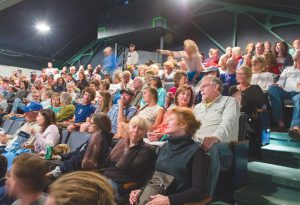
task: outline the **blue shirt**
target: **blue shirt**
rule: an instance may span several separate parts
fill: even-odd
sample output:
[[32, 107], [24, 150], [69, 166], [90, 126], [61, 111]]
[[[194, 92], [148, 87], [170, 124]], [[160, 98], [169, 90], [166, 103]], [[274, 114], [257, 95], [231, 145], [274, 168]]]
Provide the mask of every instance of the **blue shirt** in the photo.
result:
[[223, 91], [223, 95], [226, 96], [228, 96], [228, 91], [230, 87], [230, 86], [237, 85], [236, 78], [236, 74], [234, 74], [224, 73], [220, 75], [220, 79], [222, 82], [224, 87]]
[[[107, 115], [110, 119], [111, 120], [112, 128], [111, 132], [114, 134], [117, 132], [118, 121], [117, 123], [118, 115], [119, 106], [120, 105], [117, 104], [113, 105], [107, 114]], [[128, 121], [136, 114], [137, 110], [137, 108], [135, 106], [129, 105], [128, 106], [124, 108], [124, 115]]]
[[117, 67], [117, 64], [114, 54], [112, 54], [110, 55], [105, 57], [103, 61], [103, 63], [104, 71], [105, 71], [107, 75], [111, 75], [112, 76], [114, 72]]
[[81, 104], [77, 104], [76, 106], [75, 115], [75, 123], [85, 122], [87, 117], [89, 117], [94, 113], [96, 108], [91, 104], [85, 105]]

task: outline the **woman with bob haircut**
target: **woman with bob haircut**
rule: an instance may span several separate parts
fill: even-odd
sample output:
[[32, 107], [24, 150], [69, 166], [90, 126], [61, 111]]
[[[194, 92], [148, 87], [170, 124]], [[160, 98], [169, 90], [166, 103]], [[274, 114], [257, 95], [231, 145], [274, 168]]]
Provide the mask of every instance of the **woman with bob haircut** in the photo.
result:
[[149, 127], [148, 121], [141, 117], [136, 116], [132, 118], [127, 126], [128, 131], [128, 135], [119, 140], [111, 152], [109, 156], [107, 162], [107, 166], [104, 175], [109, 179], [109, 183], [113, 186], [117, 197], [128, 195], [130, 191], [124, 189], [124, 184], [131, 182], [137, 184], [141, 186], [144, 185], [152, 173], [156, 157], [154, 150], [151, 146], [144, 143], [143, 139]]
[[[159, 153], [155, 166], [155, 171], [157, 171], [174, 177], [174, 179], [166, 190], [166, 195], [157, 194], [149, 197], [146, 201], [147, 205], [155, 205], [159, 204], [163, 205], [178, 204], [182, 204], [194, 202], [198, 202], [208, 196], [209, 189], [208, 182], [209, 158], [196, 142], [192, 138], [196, 131], [196, 130], [200, 128], [201, 123], [197, 121], [191, 109], [187, 108], [177, 107], [172, 109], [168, 119], [165, 131], [169, 136], [166, 143], [164, 144]], [[129, 200], [131, 205], [136, 204], [139, 200], [139, 196], [143, 190], [135, 190], [130, 193], [130, 198]], [[154, 181], [150, 180], [150, 183], [155, 183]], [[143, 201], [139, 203], [143, 204], [146, 202]]]

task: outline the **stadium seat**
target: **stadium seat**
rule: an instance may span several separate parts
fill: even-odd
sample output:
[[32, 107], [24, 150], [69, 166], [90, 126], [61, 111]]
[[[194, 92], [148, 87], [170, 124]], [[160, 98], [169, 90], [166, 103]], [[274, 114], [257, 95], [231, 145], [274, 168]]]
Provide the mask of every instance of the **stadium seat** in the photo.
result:
[[85, 142], [89, 139], [90, 139], [91, 135], [91, 133], [83, 132], [73, 131], [75, 132], [71, 132], [66, 144], [70, 147], [70, 151], [72, 152], [76, 150], [76, 148], [83, 144]]
[[14, 122], [13, 120], [5, 120], [2, 127], [5, 131], [5, 133], [8, 133]]
[[24, 121], [13, 121], [13, 123], [7, 134], [12, 135], [14, 135], [19, 128], [21, 128], [24, 123]]
[[175, 86], [175, 83], [173, 82], [167, 82], [163, 83], [163, 86], [167, 93], [169, 90], [169, 89]]
[[70, 135], [70, 133], [67, 129], [63, 128], [61, 128], [59, 129], [60, 135], [60, 144], [66, 144]]

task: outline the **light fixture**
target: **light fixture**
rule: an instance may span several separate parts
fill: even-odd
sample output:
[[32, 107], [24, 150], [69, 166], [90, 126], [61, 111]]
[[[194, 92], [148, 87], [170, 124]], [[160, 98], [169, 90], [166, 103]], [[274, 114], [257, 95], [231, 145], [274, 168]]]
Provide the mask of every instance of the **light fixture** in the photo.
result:
[[39, 32], [44, 33], [48, 32], [49, 30], [50, 32], [50, 28], [49, 25], [45, 24], [47, 23], [41, 22], [36, 24], [36, 28]]

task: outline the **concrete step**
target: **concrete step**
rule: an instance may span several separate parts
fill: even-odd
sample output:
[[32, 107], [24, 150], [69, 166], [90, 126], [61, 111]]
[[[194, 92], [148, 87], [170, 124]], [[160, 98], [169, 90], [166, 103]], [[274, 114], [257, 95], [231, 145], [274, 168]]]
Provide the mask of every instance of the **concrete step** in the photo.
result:
[[280, 145], [270, 144], [265, 146], [264, 145], [261, 149], [262, 155], [262, 161], [267, 163], [296, 168], [300, 168], [300, 148], [296, 147], [292, 147]]
[[289, 133], [275, 132], [271, 132], [270, 135], [270, 144], [281, 145], [283, 146], [296, 147], [300, 148], [300, 142], [295, 141], [294, 142], [291, 138], [288, 134]]
[[234, 198], [237, 205], [299, 205], [300, 201], [300, 191], [295, 190], [281, 187], [279, 187], [272, 189], [266, 189], [262, 187], [252, 186], [254, 185], [249, 185], [239, 189], [234, 192]]
[[297, 189], [300, 191], [300, 170], [298, 169], [271, 164], [259, 162], [251, 162], [249, 163], [248, 164], [248, 184], [255, 184], [263, 186], [271, 186], [276, 185], [283, 186], [288, 188]]

